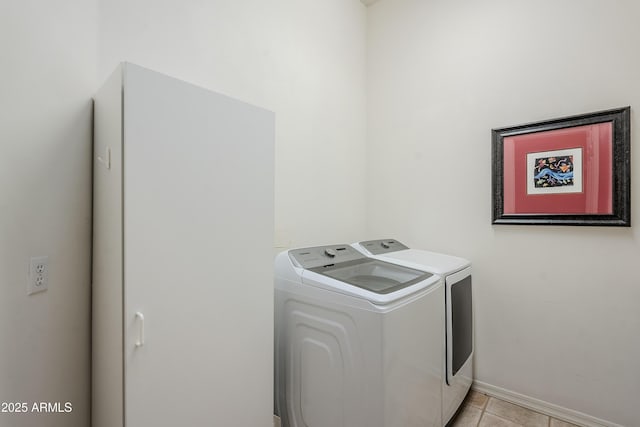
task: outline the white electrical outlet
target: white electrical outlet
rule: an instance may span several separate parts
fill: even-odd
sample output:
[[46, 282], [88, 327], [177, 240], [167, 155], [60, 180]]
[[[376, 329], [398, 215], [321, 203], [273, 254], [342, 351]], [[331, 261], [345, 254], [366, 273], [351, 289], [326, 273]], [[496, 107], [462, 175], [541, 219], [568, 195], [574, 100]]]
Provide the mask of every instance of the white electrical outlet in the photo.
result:
[[47, 290], [48, 288], [49, 271], [48, 264], [48, 256], [41, 256], [37, 257], [31, 257], [28, 280], [27, 293], [30, 295], [38, 292]]

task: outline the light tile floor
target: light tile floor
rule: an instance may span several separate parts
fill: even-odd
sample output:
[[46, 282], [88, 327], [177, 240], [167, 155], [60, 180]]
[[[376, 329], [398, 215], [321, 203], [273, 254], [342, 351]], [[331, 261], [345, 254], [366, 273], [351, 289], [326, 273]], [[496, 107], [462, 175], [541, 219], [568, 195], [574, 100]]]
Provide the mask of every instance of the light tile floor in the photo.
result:
[[463, 404], [462, 408], [450, 425], [453, 427], [579, 427], [577, 426], [530, 410], [472, 390], [468, 395]]

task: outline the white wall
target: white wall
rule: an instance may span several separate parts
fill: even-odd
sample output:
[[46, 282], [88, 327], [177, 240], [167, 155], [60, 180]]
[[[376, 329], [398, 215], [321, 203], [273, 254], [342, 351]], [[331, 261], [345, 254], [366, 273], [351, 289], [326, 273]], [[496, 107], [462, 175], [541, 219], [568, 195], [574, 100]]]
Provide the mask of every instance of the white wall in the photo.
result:
[[120, 61], [127, 60], [273, 111], [276, 115], [276, 246], [280, 248], [357, 240], [364, 232], [365, 99], [366, 9], [358, 0], [323, 0], [233, 1], [229, 0], [195, 1], [110, 0], [101, 2], [100, 25], [99, 74], [104, 79]]
[[[0, 414], [0, 425], [15, 427], [26, 426], [83, 427], [89, 424], [90, 270], [91, 195], [91, 97], [96, 85], [96, 19], [97, 2], [76, 0], [45, 1], [25, 0], [20, 2], [2, 1], [0, 8], [0, 138], [0, 402], [27, 402], [30, 410], [33, 402], [71, 402], [74, 410], [69, 414]], [[26, 292], [29, 258], [38, 255], [49, 255], [49, 291], [29, 296]]]
[[[640, 54], [638, 50], [640, 3], [633, 1], [582, 0], [522, 2], [492, 0], [483, 2], [398, 0], [383, 0], [368, 8], [368, 230], [370, 238], [394, 236], [407, 244], [468, 257], [474, 264], [474, 287], [476, 302], [476, 376], [479, 381], [625, 426], [640, 425], [637, 401], [640, 391], [640, 340], [640, 271], [635, 267], [640, 256], [639, 206], [640, 186], [632, 186], [633, 228], [522, 226], [491, 226], [491, 181], [490, 128], [505, 126], [629, 105], [640, 106]], [[640, 157], [633, 155], [632, 170], [640, 171]], [[632, 108], [632, 129], [639, 129], [638, 116]], [[632, 130], [632, 152], [639, 140]]]
[[[640, 393], [639, 346], [632, 333], [640, 329], [640, 273], [631, 267], [640, 254], [638, 229], [490, 226], [490, 128], [627, 105], [640, 105], [640, 60], [634, 43], [640, 36], [635, 20], [640, 10], [635, 1], [574, 0], [527, 3], [493, 0], [481, 2], [382, 0], [366, 10], [358, 1], [312, 0], [178, 2], [61, 0], [54, 3], [29, 0], [0, 4], [0, 62], [3, 77], [0, 90], [0, 400], [71, 401], [75, 406], [72, 415], [1, 416], [0, 425], [87, 426], [89, 413], [90, 152], [91, 148], [90, 97], [120, 60], [131, 61], [276, 111], [276, 246], [296, 246], [362, 239], [368, 217], [368, 237], [394, 236], [410, 244], [465, 256], [474, 261], [477, 309], [477, 378], [482, 381], [628, 426], [640, 424], [634, 403]], [[27, 262], [32, 255], [50, 255], [50, 291], [26, 297]], [[633, 222], [637, 223], [638, 187], [633, 186]], [[549, 257], [539, 249], [551, 242], [558, 255]], [[634, 171], [640, 163], [636, 155], [632, 160]]]

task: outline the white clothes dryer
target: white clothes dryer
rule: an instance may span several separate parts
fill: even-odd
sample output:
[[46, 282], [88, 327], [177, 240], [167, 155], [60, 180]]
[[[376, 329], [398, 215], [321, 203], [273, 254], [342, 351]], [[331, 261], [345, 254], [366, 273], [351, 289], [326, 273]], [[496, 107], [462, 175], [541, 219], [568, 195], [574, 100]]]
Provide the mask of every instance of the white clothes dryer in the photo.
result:
[[277, 255], [275, 265], [275, 410], [284, 427], [441, 427], [443, 343], [440, 335], [444, 324], [444, 289], [442, 279], [435, 274], [366, 257], [348, 244], [290, 250]]
[[444, 379], [442, 386], [443, 401], [442, 411], [443, 425], [447, 424], [453, 417], [463, 401], [471, 386], [473, 378], [474, 326], [473, 317], [471, 263], [465, 259], [453, 256], [416, 249], [411, 249], [394, 239], [383, 239], [355, 243], [351, 246], [370, 257], [404, 266], [434, 273], [443, 277], [445, 284], [445, 297], [442, 301], [446, 314], [445, 326], [443, 330], [445, 352]]

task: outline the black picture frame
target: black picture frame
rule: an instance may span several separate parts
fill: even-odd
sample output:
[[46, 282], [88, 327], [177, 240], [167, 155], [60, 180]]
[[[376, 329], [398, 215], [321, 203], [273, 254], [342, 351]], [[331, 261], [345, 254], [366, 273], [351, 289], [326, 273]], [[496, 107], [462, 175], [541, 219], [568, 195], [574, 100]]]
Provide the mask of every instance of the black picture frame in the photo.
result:
[[[630, 115], [631, 107], [626, 107], [519, 125], [492, 129], [492, 175], [493, 207], [492, 224], [551, 225], [593, 226], [610, 226], [631, 227], [630, 157]], [[566, 212], [543, 213], [522, 211], [513, 212], [512, 205], [514, 200], [527, 200], [529, 206], [536, 201], [535, 196], [529, 193], [519, 199], [511, 195], [515, 185], [519, 194], [524, 191], [521, 187], [522, 179], [506, 182], [509, 192], [509, 208], [505, 214], [505, 138], [517, 137], [533, 134], [541, 140], [547, 135], [554, 135], [554, 133], [543, 133], [563, 129], [567, 129], [590, 125], [596, 125], [601, 123], [611, 123], [611, 182], [610, 196], [611, 200], [611, 213], [584, 213]], [[521, 159], [514, 161], [509, 160], [509, 171], [516, 167], [512, 165], [517, 161], [519, 165], [525, 164], [525, 168], [529, 168], [528, 161]], [[516, 139], [510, 138], [509, 147], [514, 146]], [[515, 173], [508, 172], [510, 177], [516, 177]], [[550, 197], [564, 197], [555, 194]], [[518, 171], [520, 177], [525, 172]]]

